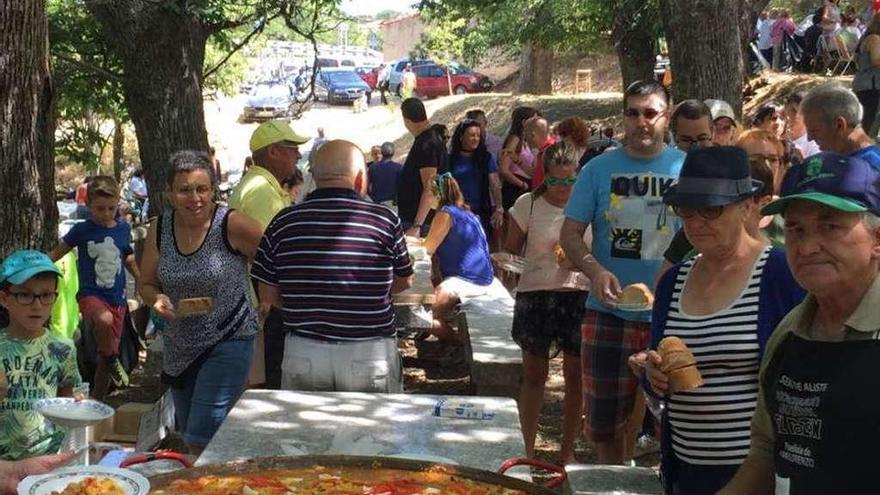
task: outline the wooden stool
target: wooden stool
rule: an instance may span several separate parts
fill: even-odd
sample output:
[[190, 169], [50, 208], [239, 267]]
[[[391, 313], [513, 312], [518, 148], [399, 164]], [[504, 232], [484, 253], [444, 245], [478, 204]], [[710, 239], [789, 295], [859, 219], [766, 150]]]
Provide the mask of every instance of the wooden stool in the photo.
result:
[[[575, 88], [575, 93], [580, 93], [585, 92], [589, 93], [592, 92], [592, 69], [576, 69]], [[583, 88], [586, 88], [586, 91], [583, 91]]]

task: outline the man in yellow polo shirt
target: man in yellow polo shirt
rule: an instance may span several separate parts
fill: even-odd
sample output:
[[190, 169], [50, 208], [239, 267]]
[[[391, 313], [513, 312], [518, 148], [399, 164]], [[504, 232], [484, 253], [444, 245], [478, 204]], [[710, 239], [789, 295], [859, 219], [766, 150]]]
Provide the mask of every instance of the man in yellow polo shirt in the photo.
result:
[[281, 182], [293, 173], [294, 168], [301, 157], [299, 146], [304, 144], [311, 138], [295, 132], [286, 122], [279, 120], [271, 120], [263, 123], [253, 132], [250, 141], [250, 148], [254, 164], [248, 171], [233, 191], [229, 201], [229, 207], [239, 210], [258, 221], [265, 229], [274, 216], [282, 209], [290, 204], [290, 196], [281, 186]]
[[[293, 130], [289, 124], [280, 120], [270, 120], [259, 125], [249, 140], [254, 165], [247, 172], [233, 191], [229, 201], [229, 206], [244, 213], [259, 222], [264, 230], [279, 211], [290, 205], [290, 196], [281, 186], [281, 182], [292, 174], [301, 156], [299, 146], [306, 143], [310, 138]], [[249, 383], [253, 385], [265, 382], [268, 388], [280, 388], [280, 371], [284, 340], [283, 324], [280, 313], [273, 309], [265, 320], [263, 339], [258, 339]]]

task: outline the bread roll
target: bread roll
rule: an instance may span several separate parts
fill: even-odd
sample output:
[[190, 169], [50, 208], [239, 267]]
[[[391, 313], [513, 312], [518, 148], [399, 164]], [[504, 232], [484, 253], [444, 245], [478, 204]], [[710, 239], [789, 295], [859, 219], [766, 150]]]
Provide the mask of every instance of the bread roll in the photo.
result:
[[179, 317], [187, 317], [207, 314], [213, 309], [213, 299], [209, 297], [199, 297], [197, 298], [192, 298], [180, 299], [175, 306], [175, 314]]
[[703, 382], [701, 375], [696, 365], [696, 360], [684, 342], [678, 337], [670, 336], [660, 340], [657, 350], [662, 359], [660, 368], [669, 378], [669, 395], [682, 391], [690, 390], [702, 386]]
[[622, 292], [618, 297], [618, 304], [652, 306], [654, 302], [654, 295], [647, 285], [640, 283], [634, 283], [623, 288]]

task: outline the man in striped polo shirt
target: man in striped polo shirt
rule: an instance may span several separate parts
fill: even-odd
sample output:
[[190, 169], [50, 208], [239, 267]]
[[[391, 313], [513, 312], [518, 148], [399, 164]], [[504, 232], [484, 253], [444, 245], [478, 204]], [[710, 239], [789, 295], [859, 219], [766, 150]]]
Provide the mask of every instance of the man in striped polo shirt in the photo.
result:
[[387, 392], [402, 392], [402, 371], [396, 340], [391, 295], [410, 287], [413, 272], [400, 220], [390, 209], [362, 199], [368, 185], [363, 153], [351, 142], [335, 140], [326, 142], [315, 153], [311, 169], [317, 188], [303, 203], [283, 209], [267, 227], [255, 260], [251, 275], [259, 281], [261, 310], [266, 311], [270, 305], [281, 308], [287, 333], [282, 370], [282, 389]]

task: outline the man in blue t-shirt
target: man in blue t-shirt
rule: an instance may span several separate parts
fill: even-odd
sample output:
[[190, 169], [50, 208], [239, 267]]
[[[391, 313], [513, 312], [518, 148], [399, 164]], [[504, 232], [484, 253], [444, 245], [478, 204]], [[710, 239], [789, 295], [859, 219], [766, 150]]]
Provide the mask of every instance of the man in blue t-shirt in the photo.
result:
[[873, 138], [869, 136], [861, 126], [863, 107], [854, 93], [849, 89], [835, 83], [827, 83], [811, 89], [802, 100], [800, 107], [809, 138], [817, 143], [821, 151], [830, 151], [863, 159], [876, 169], [880, 171], [880, 151]]
[[386, 203], [396, 199], [398, 186], [403, 165], [392, 160], [395, 153], [395, 145], [390, 142], [385, 142], [380, 146], [381, 159], [367, 168], [369, 187], [368, 194], [373, 201], [377, 203]]
[[108, 391], [110, 380], [118, 387], [128, 386], [128, 377], [117, 357], [127, 306], [125, 295], [126, 280], [125, 267], [129, 269], [136, 281], [140, 277], [131, 246], [131, 229], [129, 224], [117, 219], [119, 188], [114, 178], [107, 176], [96, 176], [89, 185], [87, 192], [87, 205], [91, 214], [86, 221], [75, 224], [49, 255], [55, 262], [77, 247], [77, 265], [79, 281], [78, 303], [83, 318], [94, 330], [98, 352], [92, 395], [97, 399], [102, 399]]
[[[636, 283], [653, 284], [654, 275], [661, 266], [663, 254], [679, 225], [678, 221], [662, 202], [663, 193], [676, 181], [685, 155], [664, 143], [669, 121], [669, 94], [663, 86], [653, 81], [637, 81], [627, 88], [624, 98], [625, 147], [596, 156], [581, 170], [566, 208], [560, 239], [567, 258], [590, 278], [592, 285], [582, 328], [582, 357], [586, 414], [585, 435], [595, 443], [598, 464], [622, 464], [631, 457], [636, 436], [641, 426], [644, 410], [644, 397], [638, 390], [638, 380], [627, 367], [628, 356], [648, 347], [650, 339], [650, 305], [635, 311], [617, 308], [618, 298], [625, 286]], [[587, 246], [583, 239], [587, 227], [592, 227], [593, 237], [592, 246]]]

